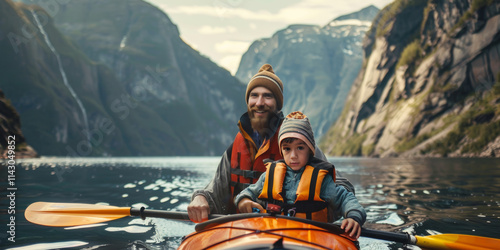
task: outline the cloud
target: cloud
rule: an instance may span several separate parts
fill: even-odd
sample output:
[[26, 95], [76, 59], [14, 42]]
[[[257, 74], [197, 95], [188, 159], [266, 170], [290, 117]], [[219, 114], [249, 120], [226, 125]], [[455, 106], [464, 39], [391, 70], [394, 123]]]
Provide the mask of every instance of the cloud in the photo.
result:
[[215, 17], [222, 19], [228, 19], [237, 18], [249, 21], [263, 21], [290, 24], [295, 23], [313, 24], [324, 25], [335, 17], [356, 11], [368, 6], [369, 4], [373, 4], [381, 8], [393, 0], [375, 0], [368, 3], [364, 0], [335, 1], [313, 0], [303, 0], [291, 5], [283, 4], [283, 8], [275, 11], [263, 10], [254, 11], [240, 7], [236, 4], [227, 4], [222, 1], [214, 1], [212, 5], [172, 6], [168, 8], [163, 8], [167, 13], [171, 13], [193, 15], [203, 15]]
[[279, 20], [274, 16], [272, 16], [276, 14], [264, 10], [258, 11], [253, 11], [241, 8], [234, 8], [227, 5], [215, 5], [195, 6], [182, 6], [170, 7], [167, 9], [163, 8], [167, 13], [172, 14], [202, 15], [217, 17], [221, 19], [232, 18], [239, 18], [247, 20], [275, 21]]
[[209, 34], [219, 34], [234, 33], [237, 31], [236, 27], [232, 26], [221, 27], [217, 27], [206, 25], [204, 25], [197, 31], [201, 34], [211, 35]]
[[[311, 24], [324, 25], [336, 17], [346, 14], [361, 10], [363, 8], [371, 4], [364, 0], [353, 0], [345, 1], [341, 0], [337, 1], [311, 0], [304, 0], [292, 5], [287, 6], [279, 11], [277, 15], [287, 23], [298, 23]], [[391, 0], [381, 0], [378, 2], [388, 2]]]
[[220, 54], [225, 55], [218, 61], [220, 66], [224, 67], [234, 75], [238, 68], [241, 58], [242, 54], [247, 51], [250, 45], [250, 42], [238, 41], [224, 40], [226, 41], [220, 42], [215, 44], [215, 50]]
[[228, 40], [215, 44], [215, 50], [220, 53], [242, 54], [249, 48], [250, 44], [249, 42], [239, 41], [231, 41]]
[[224, 57], [220, 60], [220, 66], [221, 66], [227, 69], [234, 76], [237, 70], [241, 59], [241, 55], [229, 55]]

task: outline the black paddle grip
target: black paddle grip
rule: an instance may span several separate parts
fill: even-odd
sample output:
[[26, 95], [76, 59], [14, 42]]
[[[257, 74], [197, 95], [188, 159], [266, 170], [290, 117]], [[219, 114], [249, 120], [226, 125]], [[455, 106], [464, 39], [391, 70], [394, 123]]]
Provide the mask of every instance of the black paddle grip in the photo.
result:
[[362, 229], [361, 236], [366, 237], [380, 239], [384, 240], [393, 241], [405, 244], [410, 244], [412, 243], [410, 235], [405, 233], [398, 233], [382, 231], [363, 228]]

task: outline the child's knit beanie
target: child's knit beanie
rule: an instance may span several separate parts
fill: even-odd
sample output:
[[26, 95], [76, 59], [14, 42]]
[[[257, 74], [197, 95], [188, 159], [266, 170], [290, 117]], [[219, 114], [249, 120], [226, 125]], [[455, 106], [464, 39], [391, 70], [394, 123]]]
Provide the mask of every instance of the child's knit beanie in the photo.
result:
[[308, 118], [304, 114], [299, 111], [295, 111], [287, 115], [282, 124], [279, 133], [279, 145], [281, 149], [281, 143], [283, 139], [288, 138], [296, 138], [300, 139], [306, 143], [306, 144], [311, 150], [314, 155], [315, 151], [315, 143], [313, 131], [310, 123]]

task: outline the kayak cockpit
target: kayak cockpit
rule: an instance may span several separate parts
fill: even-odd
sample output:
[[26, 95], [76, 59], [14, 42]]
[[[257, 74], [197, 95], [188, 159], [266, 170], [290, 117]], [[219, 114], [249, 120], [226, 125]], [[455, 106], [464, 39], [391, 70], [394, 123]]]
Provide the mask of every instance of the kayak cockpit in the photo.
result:
[[243, 250], [256, 249], [309, 249], [313, 250], [322, 249], [329, 249], [350, 250], [359, 249], [358, 242], [345, 235], [343, 230], [336, 225], [327, 223], [323, 223], [299, 218], [277, 215], [253, 213], [254, 214], [240, 214], [224, 216], [195, 225], [196, 232], [185, 236], [179, 248], [183, 250], [188, 249], [239, 249]]

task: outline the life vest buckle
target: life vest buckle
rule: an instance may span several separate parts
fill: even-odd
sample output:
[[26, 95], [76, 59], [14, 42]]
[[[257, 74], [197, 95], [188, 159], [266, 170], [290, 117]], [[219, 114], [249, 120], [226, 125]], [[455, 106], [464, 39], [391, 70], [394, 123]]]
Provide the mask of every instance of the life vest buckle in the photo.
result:
[[281, 213], [282, 209], [281, 206], [274, 204], [272, 204], [268, 203], [266, 209], [268, 213]]
[[296, 207], [292, 208], [287, 211], [287, 216], [291, 217], [295, 217], [296, 211]]

